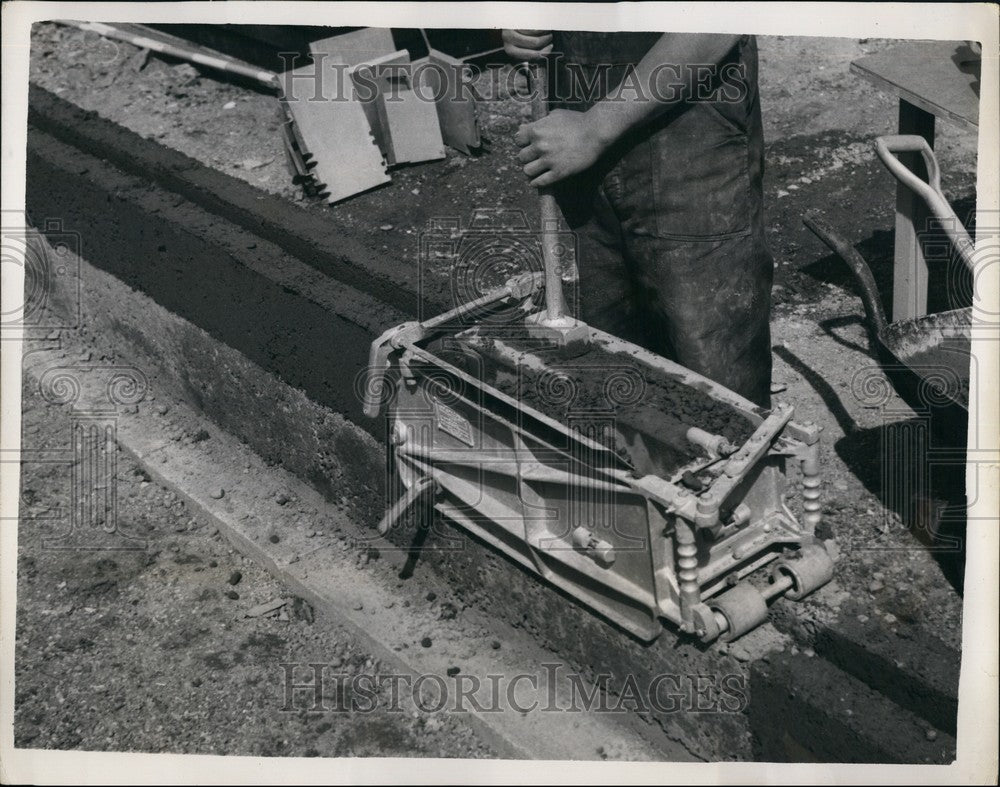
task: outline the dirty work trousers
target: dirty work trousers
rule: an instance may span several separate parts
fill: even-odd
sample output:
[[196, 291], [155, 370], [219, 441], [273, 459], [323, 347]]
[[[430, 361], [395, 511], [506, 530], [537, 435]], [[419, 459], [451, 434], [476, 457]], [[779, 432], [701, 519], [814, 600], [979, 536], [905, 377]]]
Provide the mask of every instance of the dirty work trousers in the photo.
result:
[[[579, 307], [585, 322], [646, 348], [710, 378], [761, 405], [769, 406], [771, 367], [769, 319], [773, 261], [765, 241], [762, 208], [763, 146], [756, 73], [756, 46], [753, 37], [744, 37], [730, 55], [743, 84], [739, 92], [729, 86], [725, 97], [681, 105], [627, 135], [589, 171], [564, 181], [554, 190], [567, 221], [578, 237]], [[557, 69], [579, 70], [594, 67], [578, 60], [594, 59], [594, 53], [574, 52], [564, 33], [565, 60], [557, 58], [549, 68], [553, 78], [565, 81], [549, 90], [564, 91], [574, 80]], [[583, 111], [592, 102], [552, 91], [552, 107]]]

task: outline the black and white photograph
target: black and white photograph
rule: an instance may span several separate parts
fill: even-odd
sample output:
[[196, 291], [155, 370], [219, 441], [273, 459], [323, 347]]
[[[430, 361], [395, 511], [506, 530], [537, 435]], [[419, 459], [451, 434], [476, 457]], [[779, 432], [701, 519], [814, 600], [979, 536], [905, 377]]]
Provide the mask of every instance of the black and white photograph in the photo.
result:
[[4, 783], [584, 783], [997, 783], [1000, 260], [1000, 16], [997, 4], [120, 2], [13, 2], [3, 4], [2, 521], [0, 528], [0, 777]]

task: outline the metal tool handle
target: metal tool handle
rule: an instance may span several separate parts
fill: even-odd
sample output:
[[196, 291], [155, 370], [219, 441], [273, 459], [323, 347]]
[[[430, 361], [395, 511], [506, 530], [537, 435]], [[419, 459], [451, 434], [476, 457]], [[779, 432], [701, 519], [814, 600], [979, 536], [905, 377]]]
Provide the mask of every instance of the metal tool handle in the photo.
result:
[[[918, 135], [881, 136], [875, 140], [875, 149], [882, 162], [897, 179], [921, 197], [934, 217], [939, 221], [965, 265], [972, 271], [974, 267], [974, 261], [971, 255], [973, 241], [956, 215], [942, 192], [940, 181], [940, 169], [936, 158], [926, 139]], [[928, 179], [925, 183], [896, 157], [895, 153], [919, 153], [927, 167]]]
[[377, 417], [393, 392], [385, 389], [385, 377], [390, 365], [390, 355], [428, 337], [443, 326], [458, 322], [484, 308], [508, 298], [521, 301], [532, 298], [541, 286], [540, 274], [528, 272], [514, 276], [503, 286], [421, 323], [410, 321], [390, 328], [372, 342], [363, 385], [363, 413], [369, 417]]
[[58, 24], [75, 27], [88, 32], [95, 32], [104, 37], [123, 41], [143, 49], [147, 49], [158, 53], [259, 82], [270, 88], [280, 88], [279, 76], [273, 72], [255, 67], [231, 57], [218, 54], [204, 48], [184, 42], [174, 43], [125, 30], [99, 22], [85, 22], [69, 20], [59, 20]]
[[[541, 242], [545, 277], [546, 320], [550, 322], [562, 321], [566, 313], [566, 305], [563, 292], [559, 233], [560, 211], [554, 196], [547, 187], [539, 190], [540, 202]], [[548, 114], [547, 99], [547, 68], [544, 60], [529, 66], [532, 94], [532, 118], [536, 121], [542, 119]]]

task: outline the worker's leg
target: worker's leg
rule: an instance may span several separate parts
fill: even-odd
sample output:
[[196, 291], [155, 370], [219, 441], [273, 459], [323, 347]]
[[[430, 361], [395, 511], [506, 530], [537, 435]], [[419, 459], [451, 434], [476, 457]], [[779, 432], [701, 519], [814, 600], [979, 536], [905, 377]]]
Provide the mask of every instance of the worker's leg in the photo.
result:
[[590, 325], [652, 350], [718, 382], [757, 403], [768, 405], [771, 374], [769, 316], [773, 264], [769, 254], [755, 243], [752, 233], [721, 240], [681, 241], [634, 233], [621, 224], [602, 193], [597, 200], [598, 208], [586, 223], [577, 227], [581, 317]]
[[556, 195], [568, 224], [576, 239], [578, 279], [570, 305], [575, 314], [589, 325], [629, 341], [639, 343], [643, 334], [642, 319], [635, 272], [623, 257], [623, 239], [622, 228], [604, 192], [591, 179], [579, 178], [556, 189]]
[[683, 242], [645, 237], [632, 237], [629, 243], [629, 255], [640, 261], [645, 297], [648, 332], [642, 344], [762, 405], [769, 405], [771, 362], [769, 319], [772, 266], [770, 258], [756, 250], [750, 236], [714, 242]]
[[756, 151], [747, 133], [704, 104], [668, 120], [628, 150], [603, 184], [621, 224], [625, 260], [637, 281], [645, 334], [641, 344], [718, 382], [761, 405], [769, 404], [771, 364], [769, 321], [773, 262], [763, 237], [759, 170], [755, 161]]
[[733, 98], [721, 93], [711, 101], [672, 110], [620, 140], [588, 175], [559, 184], [560, 204], [569, 223], [580, 232], [579, 268], [582, 315], [588, 323], [667, 356], [764, 406], [769, 403], [771, 365], [769, 319], [773, 262], [764, 240], [762, 198], [763, 147], [756, 84], [756, 43], [748, 37], [732, 54], [741, 66], [746, 90]]

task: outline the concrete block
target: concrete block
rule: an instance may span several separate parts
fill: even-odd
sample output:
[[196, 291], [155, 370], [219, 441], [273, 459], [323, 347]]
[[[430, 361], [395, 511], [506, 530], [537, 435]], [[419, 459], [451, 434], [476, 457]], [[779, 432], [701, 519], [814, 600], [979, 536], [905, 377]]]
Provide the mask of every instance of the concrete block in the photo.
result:
[[389, 166], [439, 159], [445, 156], [437, 111], [430, 91], [415, 90], [412, 81], [413, 71], [408, 68], [393, 68], [393, 66], [410, 66], [409, 55], [404, 49], [357, 65], [350, 70], [357, 96], [364, 107], [375, 137]]
[[382, 110], [381, 95], [389, 86], [391, 70], [387, 67], [410, 64], [409, 55], [404, 49], [351, 67], [349, 71], [355, 90], [355, 94], [365, 112], [374, 138], [389, 166], [396, 162], [387, 123]]
[[420, 69], [421, 87], [425, 94], [436, 97], [435, 105], [443, 139], [445, 144], [467, 155], [474, 149], [480, 147], [481, 139], [477, 119], [477, 109], [475, 97], [465, 78], [468, 66], [456, 58], [432, 49], [426, 61], [431, 66]]
[[384, 117], [392, 151], [392, 163], [396, 165], [441, 159], [445, 156], [444, 145], [435, 105], [411, 89], [398, 89], [381, 95], [380, 106], [380, 115]]
[[[312, 65], [292, 70], [281, 77], [285, 90], [284, 100], [293, 118], [305, 147], [303, 154], [311, 154], [312, 174], [320, 186], [320, 191], [331, 204], [390, 181], [382, 155], [374, 140], [361, 103], [355, 98], [353, 85], [338, 68], [332, 58], [326, 57]], [[345, 84], [345, 94], [333, 96], [331, 92], [338, 89]]]
[[314, 42], [309, 45], [319, 67], [330, 68], [339, 62], [349, 66], [354, 97], [362, 105], [373, 136], [389, 166], [444, 158], [443, 143], [435, 105], [413, 90], [406, 70], [391, 70], [390, 66], [409, 64], [409, 54], [404, 50], [396, 52], [389, 29], [368, 28]]
[[377, 28], [369, 27], [311, 42], [308, 47], [313, 55], [322, 54], [339, 59], [350, 67], [375, 60], [396, 51], [391, 30], [387, 28]]

